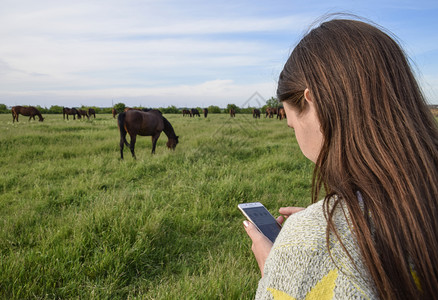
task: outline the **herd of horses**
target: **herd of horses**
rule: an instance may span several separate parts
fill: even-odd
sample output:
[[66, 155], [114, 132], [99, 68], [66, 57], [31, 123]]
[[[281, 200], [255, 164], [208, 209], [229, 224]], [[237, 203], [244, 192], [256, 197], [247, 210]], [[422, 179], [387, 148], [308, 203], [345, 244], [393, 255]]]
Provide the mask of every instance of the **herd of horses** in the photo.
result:
[[[34, 121], [36, 116], [38, 116], [40, 122], [44, 121], [44, 118], [40, 112], [36, 107], [30, 106], [13, 106], [11, 109], [12, 116], [14, 121], [12, 122], [19, 121], [19, 116], [20, 114], [24, 116], [29, 116], [29, 122], [33, 118]], [[83, 117], [87, 117], [88, 119], [92, 116], [96, 117], [95, 111], [93, 108], [89, 108], [88, 111], [80, 109], [63, 107], [63, 118], [65, 119], [67, 115], [67, 121], [69, 115], [73, 115], [73, 119], [76, 119], [76, 115], [80, 119]]]
[[[193, 108], [194, 109], [187, 110], [189, 109], [183, 109], [182, 112], [183, 116], [188, 116], [193, 117], [197, 116], [200, 117], [200, 114], [198, 110]], [[203, 109], [203, 114], [206, 119], [208, 115], [208, 109], [206, 108]]]
[[[123, 152], [125, 144], [129, 148], [134, 159], [136, 158], [135, 151], [135, 146], [137, 135], [142, 136], [151, 136], [152, 140], [152, 153], [154, 155], [157, 141], [163, 131], [166, 135], [168, 139], [166, 144], [168, 148], [174, 150], [179, 141], [172, 125], [162, 114], [158, 109], [137, 109], [128, 107], [118, 115], [117, 121], [120, 134], [120, 151], [121, 159], [123, 159]], [[11, 109], [13, 118], [13, 122], [18, 121], [18, 115], [29, 116], [29, 120], [35, 119], [35, 115], [39, 117], [39, 121], [44, 121], [43, 117], [37, 108], [30, 106], [26, 107], [20, 106], [15, 106]], [[94, 109], [89, 108], [88, 111], [80, 109], [63, 107], [63, 118], [68, 120], [70, 114], [75, 119], [85, 117], [89, 119], [92, 115], [96, 118]], [[267, 107], [265, 117], [273, 118], [274, 114], [277, 114], [277, 119], [282, 120], [285, 116], [284, 108], [273, 108]], [[191, 117], [200, 116], [198, 109], [182, 110], [183, 116], [189, 115]], [[260, 118], [261, 112], [259, 109], [253, 109], [253, 118]], [[235, 117], [236, 113], [234, 109], [229, 109], [230, 117]], [[208, 109], [203, 109], [204, 118], [207, 118], [208, 113]], [[117, 116], [117, 111], [113, 108], [112, 110], [113, 118]], [[126, 138], [128, 133], [130, 137], [130, 143]]]
[[95, 116], [93, 117], [96, 118], [95, 111], [93, 108], [89, 108], [88, 111], [80, 109], [63, 107], [63, 116], [64, 120], [67, 116], [67, 121], [69, 115], [72, 115], [74, 120], [76, 119], [76, 115], [80, 120], [83, 116], [85, 118], [86, 116], [89, 120], [91, 116]]
[[[267, 107], [265, 111], [265, 119], [266, 117], [273, 118], [274, 116], [274, 114], [276, 114], [278, 119], [282, 120], [286, 118], [286, 114], [284, 108], [282, 107]], [[254, 112], [253, 115], [254, 117]]]

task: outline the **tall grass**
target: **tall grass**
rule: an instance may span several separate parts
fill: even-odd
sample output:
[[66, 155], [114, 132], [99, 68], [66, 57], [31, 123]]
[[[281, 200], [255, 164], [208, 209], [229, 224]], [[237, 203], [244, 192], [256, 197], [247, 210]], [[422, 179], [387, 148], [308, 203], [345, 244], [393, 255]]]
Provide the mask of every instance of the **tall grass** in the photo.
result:
[[249, 115], [238, 115], [233, 120], [227, 115], [212, 115], [206, 119], [183, 117], [179, 115], [166, 115], [181, 140], [174, 152], [164, 146], [167, 139], [163, 132], [158, 142], [155, 156], [151, 154], [151, 137], [138, 137], [136, 147], [137, 161], [132, 158], [129, 150], [125, 148], [125, 160], [120, 160], [118, 131], [116, 121], [109, 115], [99, 115], [93, 120], [63, 120], [61, 115], [47, 115], [44, 123], [21, 117], [19, 123], [12, 123], [11, 115], [0, 115], [0, 162], [2, 173], [0, 177], [0, 299], [34, 298], [39, 299], [107, 299], [111, 298], [168, 299], [250, 299], [254, 296], [260, 274], [250, 248], [250, 241], [242, 227], [243, 216], [237, 211], [237, 203], [260, 201], [275, 215], [280, 206], [291, 205], [304, 206], [309, 204], [312, 165], [302, 155], [291, 131], [284, 120], [264, 119], [255, 120]]

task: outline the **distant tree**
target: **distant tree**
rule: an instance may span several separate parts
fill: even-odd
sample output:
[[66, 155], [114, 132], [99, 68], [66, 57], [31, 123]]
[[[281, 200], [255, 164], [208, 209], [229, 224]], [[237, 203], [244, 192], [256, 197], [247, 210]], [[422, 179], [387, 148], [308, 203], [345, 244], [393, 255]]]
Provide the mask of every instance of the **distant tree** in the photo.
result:
[[279, 107], [280, 105], [279, 101], [277, 101], [279, 100], [273, 97], [272, 97], [266, 101], [266, 106], [269, 107]]
[[252, 114], [252, 112], [254, 108], [255, 107], [248, 107], [244, 108], [241, 108], [241, 113], [248, 114]]
[[233, 104], [228, 104], [226, 110], [227, 114], [228, 113], [230, 109], [234, 109], [236, 113], [240, 113], [241, 111], [241, 110], [237, 105]]
[[100, 107], [96, 109], [95, 108], [96, 113], [103, 114], [111, 114], [112, 112], [112, 108], [110, 107]]
[[117, 113], [119, 113], [123, 112], [126, 107], [127, 106], [123, 103], [118, 103], [114, 105], [114, 109], [116, 109]]
[[37, 110], [38, 108], [39, 112], [43, 114], [50, 113], [48, 108], [44, 107], [44, 108], [39, 105], [35, 106]]
[[212, 105], [208, 107], [209, 114], [210, 113], [215, 113], [213, 114], [221, 113], [221, 109], [217, 106], [214, 106]]
[[4, 104], [0, 104], [0, 113], [10, 113], [10, 110], [8, 110], [6, 105]]
[[52, 105], [54, 106], [51, 106], [48, 112], [48, 113], [53, 114], [62, 114], [63, 112], [63, 107], [56, 105]]
[[166, 108], [160, 108], [160, 110], [162, 113], [171, 114], [179, 114], [180, 112], [180, 110], [176, 107], [172, 105], [173, 106], [170, 106]]

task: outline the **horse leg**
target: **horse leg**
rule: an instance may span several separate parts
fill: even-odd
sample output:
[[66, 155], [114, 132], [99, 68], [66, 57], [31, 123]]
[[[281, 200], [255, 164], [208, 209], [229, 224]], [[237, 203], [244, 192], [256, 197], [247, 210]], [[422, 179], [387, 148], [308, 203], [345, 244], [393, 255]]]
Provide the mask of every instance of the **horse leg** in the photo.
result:
[[120, 149], [121, 159], [123, 159], [123, 155], [124, 143], [124, 139], [121, 135], [120, 141], [120, 145], [119, 143]]
[[130, 134], [131, 139], [130, 142], [130, 148], [132, 155], [134, 158], [135, 160], [136, 158], [134, 150], [135, 145], [136, 141], [136, 135], [137, 134], [133, 135]]
[[151, 154], [155, 154], [155, 150], [158, 138], [159, 138], [161, 132], [159, 132], [153, 136], [152, 137], [152, 150]]

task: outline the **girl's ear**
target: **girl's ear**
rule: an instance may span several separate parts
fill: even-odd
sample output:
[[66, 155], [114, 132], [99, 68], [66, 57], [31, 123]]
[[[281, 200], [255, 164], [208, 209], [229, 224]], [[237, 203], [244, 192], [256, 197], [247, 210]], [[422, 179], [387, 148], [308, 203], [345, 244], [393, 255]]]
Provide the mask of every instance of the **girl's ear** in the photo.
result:
[[310, 90], [307, 87], [304, 92], [304, 97], [308, 103], [308, 104], [313, 103], [313, 98], [312, 98]]

